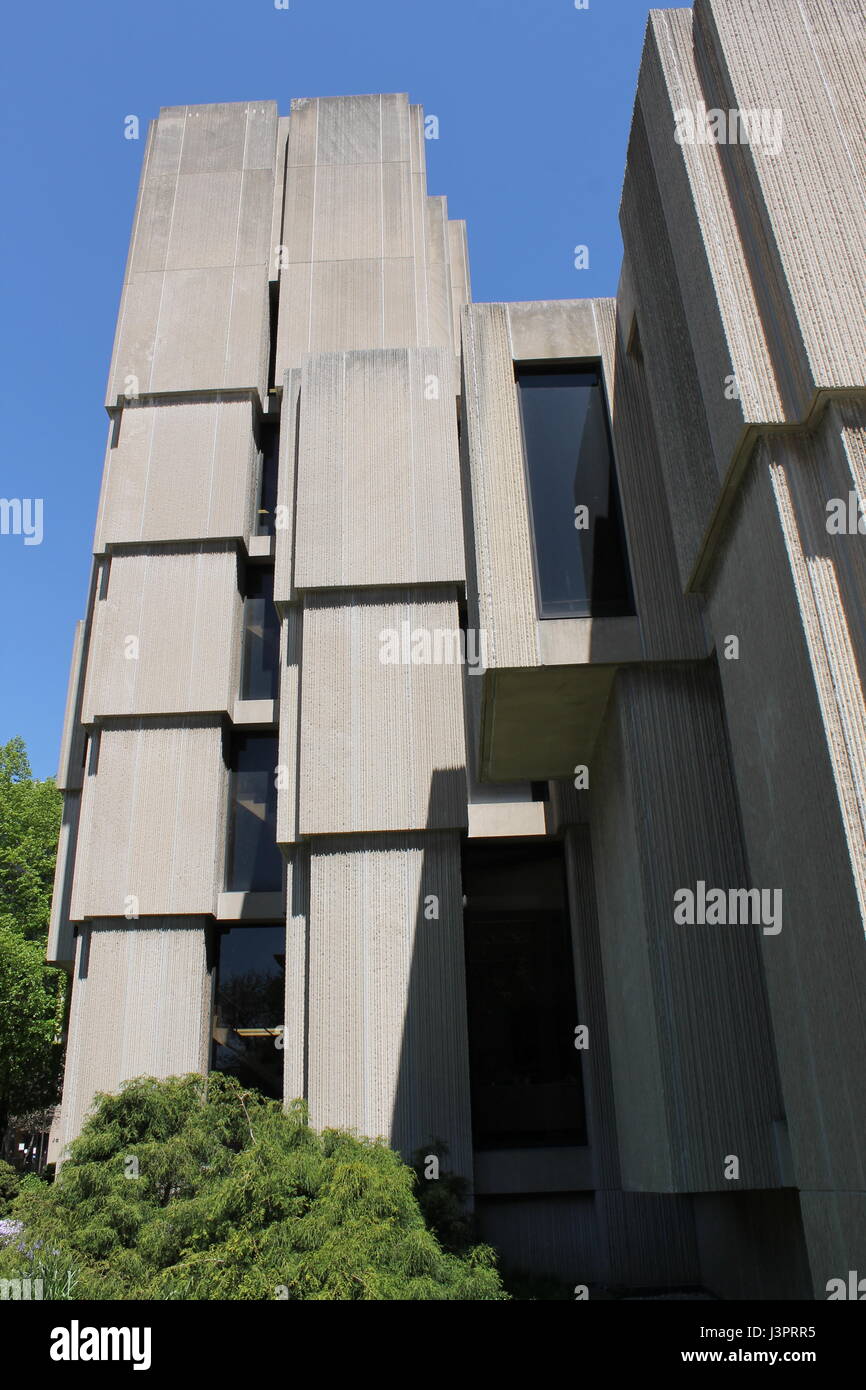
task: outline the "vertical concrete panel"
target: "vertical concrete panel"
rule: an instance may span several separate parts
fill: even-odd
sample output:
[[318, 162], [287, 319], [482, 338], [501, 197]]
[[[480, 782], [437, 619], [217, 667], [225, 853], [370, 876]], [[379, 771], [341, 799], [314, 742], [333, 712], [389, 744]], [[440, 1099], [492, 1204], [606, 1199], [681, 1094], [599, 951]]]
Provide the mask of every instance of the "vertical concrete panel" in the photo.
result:
[[73, 921], [137, 912], [139, 916], [214, 912], [217, 893], [223, 889], [228, 774], [223, 760], [221, 724], [214, 717], [188, 716], [181, 720], [135, 720], [103, 727], [91, 744], [82, 804], [71, 913]]
[[[449, 1146], [448, 1168], [471, 1179], [472, 1166], [459, 847], [458, 835], [447, 834], [314, 840], [310, 849], [310, 1100], [312, 1120], [315, 1126], [348, 1125], [369, 1136], [383, 1135], [410, 1160], [415, 1149], [439, 1138]], [[425, 917], [425, 903], [433, 898], [438, 916]]]
[[510, 340], [508, 309], [505, 305], [475, 305], [466, 309], [463, 322], [463, 403], [472, 504], [479, 628], [487, 633], [490, 664], [501, 667], [519, 667], [539, 665], [536, 634], [535, 591], [521, 430]]
[[[361, 594], [309, 597], [304, 609], [301, 714], [300, 834], [304, 835], [466, 826], [465, 753], [461, 667], [453, 659], [455, 641], [460, 638], [457, 603], [416, 589]], [[437, 633], [445, 634], [439, 645], [444, 659], [423, 661], [425, 643], [431, 657], [437, 652]], [[422, 661], [413, 661], [410, 637], [421, 634], [416, 650]], [[398, 659], [382, 662], [390, 650]]]
[[233, 544], [220, 547], [199, 546], [112, 555], [106, 595], [96, 600], [85, 688], [83, 721], [108, 716], [219, 711], [230, 712], [238, 689], [242, 601], [238, 588], [236, 548]]
[[141, 1075], [164, 1077], [208, 1070], [211, 988], [206, 949], [205, 920], [182, 916], [131, 923], [102, 920], [83, 928], [79, 934], [71, 1000], [68, 1053], [62, 1104], [63, 1144], [75, 1139], [98, 1091], [117, 1092], [125, 1081]]
[[[447, 350], [431, 348], [328, 354], [307, 361], [302, 383], [297, 494], [297, 534], [294, 582], [299, 589], [446, 582], [464, 578], [463, 547], [453, 361]], [[388, 521], [383, 525], [383, 499]]]
[[256, 454], [251, 403], [244, 400], [220, 399], [131, 405], [121, 413], [118, 438], [107, 449], [95, 545], [98, 554], [112, 544], [228, 538], [244, 539], [250, 532], [255, 501]]
[[128, 395], [204, 389], [249, 388], [266, 395], [269, 251], [275, 169], [277, 114], [275, 102], [170, 108], [162, 112], [150, 140], [143, 170], [106, 399], [109, 408]]
[[284, 1096], [286, 1103], [307, 1097], [308, 1087], [308, 1000], [309, 978], [308, 941], [309, 891], [309, 859], [307, 846], [297, 846], [287, 855], [286, 890], [287, 915], [286, 928], [286, 983], [284, 1033]]

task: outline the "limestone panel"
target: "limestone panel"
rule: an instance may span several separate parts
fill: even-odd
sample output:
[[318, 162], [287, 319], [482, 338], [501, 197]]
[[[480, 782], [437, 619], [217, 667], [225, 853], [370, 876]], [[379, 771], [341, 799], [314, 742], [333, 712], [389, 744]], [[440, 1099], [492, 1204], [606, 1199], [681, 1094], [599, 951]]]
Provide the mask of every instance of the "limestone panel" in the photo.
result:
[[208, 1064], [211, 987], [207, 964], [206, 923], [200, 918], [184, 916], [152, 919], [139, 923], [103, 919], [83, 928], [78, 935], [69, 1024], [69, 1038], [62, 1108], [64, 1146], [77, 1136], [98, 1090], [116, 1094], [124, 1081], [143, 1075], [161, 1077], [206, 1071]]
[[294, 582], [298, 589], [448, 582], [464, 578], [453, 359], [446, 349], [427, 348], [331, 354], [309, 360], [304, 369], [301, 395], [297, 498], [297, 534]]
[[108, 572], [95, 604], [82, 714], [85, 724], [106, 716], [216, 711], [231, 712], [238, 687], [242, 600], [238, 589], [236, 548], [230, 544], [219, 547], [190, 546], [169, 550], [112, 554]]
[[105, 726], [91, 737], [82, 800], [79, 838], [70, 915], [73, 921], [109, 916], [139, 916], [214, 912], [217, 893], [223, 888], [228, 774], [223, 757], [222, 731], [219, 719], [188, 715], [183, 721], [137, 719]]
[[313, 1125], [346, 1125], [365, 1135], [386, 1137], [409, 1160], [416, 1149], [440, 1138], [449, 1146], [446, 1167], [471, 1179], [472, 1165], [459, 840], [456, 834], [441, 833], [428, 835], [315, 840], [310, 849], [309, 1094]]
[[304, 607], [301, 710], [300, 829], [301, 835], [466, 826], [465, 749], [459, 649], [459, 616], [456, 602], [418, 589], [359, 595], [309, 596]]
[[267, 388], [268, 281], [278, 113], [274, 102], [167, 108], [150, 128], [105, 403], [112, 408], [122, 399], [155, 393], [236, 388], [257, 389], [263, 399]]
[[256, 458], [252, 407], [250, 401], [226, 399], [131, 405], [121, 413], [117, 438], [107, 450], [95, 545], [98, 554], [111, 545], [139, 542], [233, 538], [242, 539], [249, 534], [255, 502]]

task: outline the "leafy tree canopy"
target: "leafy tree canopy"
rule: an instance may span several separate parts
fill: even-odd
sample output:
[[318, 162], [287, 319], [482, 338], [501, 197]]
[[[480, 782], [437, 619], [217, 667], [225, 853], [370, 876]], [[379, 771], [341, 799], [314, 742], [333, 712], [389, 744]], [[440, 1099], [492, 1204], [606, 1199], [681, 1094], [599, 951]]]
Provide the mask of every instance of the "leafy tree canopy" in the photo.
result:
[[15, 931], [28, 940], [44, 943], [49, 918], [57, 844], [62, 814], [62, 797], [53, 780], [33, 780], [24, 742], [19, 736], [0, 746], [0, 927]]
[[25, 1232], [0, 1255], [0, 1274], [21, 1278], [40, 1250], [75, 1274], [74, 1297], [99, 1299], [496, 1300], [505, 1298], [490, 1248], [479, 1246], [446, 1252], [425, 1224], [415, 1193], [415, 1174], [386, 1145], [337, 1130], [312, 1131], [302, 1101], [285, 1112], [280, 1103], [243, 1089], [234, 1078], [217, 1074], [167, 1079], [140, 1078], [126, 1084], [119, 1096], [101, 1096], [52, 1186], [21, 1194], [13, 1209]]

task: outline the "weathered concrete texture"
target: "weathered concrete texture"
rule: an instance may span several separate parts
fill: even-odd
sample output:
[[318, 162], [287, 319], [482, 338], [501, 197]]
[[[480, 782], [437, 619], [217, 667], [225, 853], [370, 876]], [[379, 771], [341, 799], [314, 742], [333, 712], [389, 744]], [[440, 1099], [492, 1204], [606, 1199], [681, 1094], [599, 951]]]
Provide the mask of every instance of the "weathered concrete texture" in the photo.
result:
[[286, 932], [284, 1050], [284, 1098], [287, 1103], [307, 1097], [308, 1049], [308, 980], [309, 855], [307, 846], [295, 846], [287, 855], [286, 880]]
[[74, 921], [109, 916], [213, 913], [217, 894], [223, 887], [228, 774], [223, 758], [221, 723], [218, 718], [188, 715], [180, 719], [139, 719], [105, 725], [91, 737], [82, 803], [79, 838], [70, 917]]
[[63, 799], [63, 811], [57, 853], [46, 956], [49, 962], [71, 966], [74, 958], [74, 926], [69, 915], [78, 830], [81, 796], [77, 793], [68, 790]]
[[472, 1181], [459, 837], [454, 833], [314, 840], [310, 846], [309, 971], [309, 1098], [313, 1125], [347, 1125], [369, 1136], [383, 1135], [409, 1160], [416, 1149], [444, 1139], [450, 1152], [445, 1166]]
[[463, 267], [451, 270], [451, 242], [445, 199], [427, 199], [423, 136], [417, 111], [403, 94], [294, 100], [289, 128], [280, 295], [277, 377], [301, 364], [305, 354], [338, 350], [435, 345], [455, 349], [452, 279], [464, 287]]
[[[301, 717], [300, 835], [458, 827], [466, 825], [465, 749], [460, 665], [454, 654], [460, 635], [456, 597], [417, 589], [309, 596], [304, 606]], [[391, 649], [398, 658], [395, 663], [381, 660]], [[410, 653], [417, 633], [417, 665]]]
[[281, 405], [279, 458], [277, 485], [277, 520], [274, 551], [274, 600], [279, 610], [284, 603], [297, 601], [297, 594], [294, 584], [294, 574], [297, 530], [296, 495], [298, 472], [298, 436], [301, 369], [294, 369], [284, 374]]
[[129, 395], [228, 388], [256, 388], [263, 400], [267, 389], [268, 282], [277, 125], [275, 102], [164, 108], [149, 131], [106, 401], [110, 408]]
[[211, 984], [207, 961], [205, 920], [193, 917], [176, 916], [133, 923], [104, 919], [82, 928], [78, 936], [70, 1009], [68, 1050], [62, 1105], [63, 1145], [77, 1136], [97, 1091], [117, 1092], [124, 1081], [142, 1075], [161, 1077], [207, 1071], [209, 1051]]
[[523, 455], [522, 434], [512, 358], [508, 306], [499, 304], [466, 306], [463, 318], [463, 405], [474, 531], [474, 567], [477, 596], [477, 627], [487, 634], [489, 665], [499, 667], [522, 667], [538, 665], [534, 575]]
[[[300, 394], [300, 433], [297, 490], [297, 534], [294, 580], [297, 589], [333, 587], [353, 588], [461, 581], [464, 577], [454, 368], [452, 354], [445, 349], [427, 348], [326, 354], [306, 361]], [[383, 528], [382, 498], [387, 498], [387, 542]], [[291, 533], [280, 529], [277, 542], [288, 545]]]
[[94, 547], [97, 555], [110, 546], [127, 543], [234, 538], [244, 540], [250, 533], [255, 503], [256, 453], [253, 432], [253, 408], [249, 400], [224, 398], [213, 400], [177, 400], [129, 406], [121, 413], [118, 432], [107, 448], [103, 483]]
[[95, 607], [83, 707], [84, 723], [106, 716], [211, 712], [231, 713], [238, 687], [240, 641], [243, 605], [238, 586], [236, 547], [231, 543], [219, 545], [184, 545], [171, 549], [113, 553]]
[[864, 261], [866, 257], [866, 220], [863, 215], [864, 121], [857, 95], [866, 88], [866, 26], [862, 6], [846, 1], [809, 0], [782, 8], [761, 0], [696, 0], [694, 14], [695, 43], [709, 106], [780, 112], [780, 141], [720, 146], [729, 165], [743, 240], [754, 282], [776, 280], [788, 321], [785, 329], [801, 354], [808, 381], [814, 389], [866, 386]]
[[674, 922], [675, 893], [703, 881], [707, 888], [773, 887], [774, 879], [750, 878], [744, 858], [717, 683], [711, 670], [627, 670], [618, 674], [601, 750], [592, 767], [593, 849], [623, 1186], [646, 1191], [726, 1191], [730, 1185], [724, 1174], [728, 1155], [739, 1158], [739, 1188], [779, 1186], [772, 1125], [781, 1108], [760, 958], [761, 925], [687, 925]]
[[298, 841], [298, 802], [300, 749], [301, 649], [303, 630], [303, 613], [298, 605], [287, 606], [281, 625], [278, 764], [280, 771], [277, 787], [277, 807], [276, 840], [281, 846]]
[[863, 573], [862, 536], [821, 536], [822, 490], [839, 482], [840, 442], [816, 455], [810, 441], [779, 438], [760, 445], [741, 489], [709, 593], [708, 612], [720, 647], [730, 633], [739, 639], [739, 659], [719, 661], [752, 881], [781, 889], [784, 903], [783, 932], [764, 941], [763, 952], [797, 1185], [804, 1190], [866, 1190], [866, 1156], [862, 1144], [862, 1117], [866, 1110], [866, 1023], [862, 1003], [866, 994], [862, 806], [862, 671], [854, 647], [855, 633], [862, 659], [862, 599], [846, 613], [840, 599], [840, 575], [850, 594]]
[[85, 742], [84, 731], [80, 721], [80, 702], [84, 677], [86, 624], [83, 620], [76, 624], [64, 716], [56, 782], [59, 789], [63, 791], [80, 789], [83, 778], [83, 762]]

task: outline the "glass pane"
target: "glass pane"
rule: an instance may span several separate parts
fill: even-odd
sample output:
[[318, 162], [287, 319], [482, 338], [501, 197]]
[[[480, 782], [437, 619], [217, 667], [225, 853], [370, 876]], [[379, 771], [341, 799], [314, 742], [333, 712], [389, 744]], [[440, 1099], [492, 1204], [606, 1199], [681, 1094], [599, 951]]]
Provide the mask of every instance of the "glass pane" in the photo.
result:
[[279, 441], [279, 427], [275, 423], [262, 424], [260, 437], [262, 454], [259, 504], [257, 516], [257, 534], [275, 534]]
[[619, 615], [634, 612], [630, 587], [602, 385], [597, 370], [553, 370], [517, 367], [528, 475], [541, 617]]
[[245, 700], [275, 699], [277, 695], [279, 652], [279, 619], [273, 603], [273, 571], [266, 567], [251, 565], [247, 567], [241, 685], [241, 698]]
[[212, 1067], [216, 1070], [236, 1075], [243, 1085], [252, 1086], [275, 1098], [282, 1098], [283, 1050], [276, 1044], [282, 1041], [278, 1031], [283, 1025], [285, 989], [285, 926], [245, 926], [219, 931], [218, 944]]
[[499, 842], [496, 846], [467, 843], [464, 863], [465, 929], [470, 1070], [474, 1143], [476, 1148], [527, 1147], [587, 1143], [580, 1057], [574, 1046], [574, 1031], [578, 1022], [571, 941], [560, 847]]
[[276, 789], [277, 741], [272, 735], [235, 735], [232, 746], [232, 767], [227, 885], [228, 891], [278, 891], [283, 887], [283, 857], [275, 841], [276, 825]]

